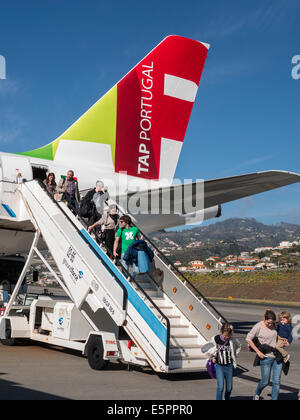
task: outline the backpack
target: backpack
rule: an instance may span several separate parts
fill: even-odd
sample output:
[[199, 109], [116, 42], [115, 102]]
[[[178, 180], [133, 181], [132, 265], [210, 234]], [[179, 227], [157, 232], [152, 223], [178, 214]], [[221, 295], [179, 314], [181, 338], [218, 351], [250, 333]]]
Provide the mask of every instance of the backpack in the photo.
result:
[[80, 217], [87, 218], [90, 216], [90, 208], [89, 204], [85, 201], [82, 201], [80, 205], [79, 214]]
[[144, 250], [140, 250], [139, 252], [138, 250], [138, 264], [139, 272], [141, 273], [145, 273], [150, 272], [151, 267], [150, 266], [150, 261], [148, 256]]
[[88, 218], [91, 217], [93, 210], [94, 203], [92, 202], [91, 201], [93, 197], [94, 189], [88, 192], [82, 200], [80, 204], [79, 212], [79, 216], [84, 218]]

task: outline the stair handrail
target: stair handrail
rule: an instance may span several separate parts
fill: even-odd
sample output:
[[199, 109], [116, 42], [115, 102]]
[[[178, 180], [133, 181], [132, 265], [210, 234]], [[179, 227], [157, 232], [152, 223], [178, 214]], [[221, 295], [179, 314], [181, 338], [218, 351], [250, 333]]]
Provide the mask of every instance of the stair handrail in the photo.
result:
[[196, 298], [199, 300], [199, 296], [200, 296], [202, 300], [206, 302], [208, 305], [219, 317], [221, 319], [226, 323], [228, 322], [225, 317], [221, 314], [199, 290], [191, 283], [185, 275], [180, 272], [177, 268], [159, 249], [139, 227], [133, 222], [132, 223], [133, 225], [138, 228], [140, 232], [142, 235], [146, 240], [155, 250], [167, 263], [167, 265], [173, 269], [177, 274], [177, 276], [181, 276], [184, 280], [193, 290]]
[[[228, 322], [226, 319], [210, 302], [188, 279], [185, 275], [180, 272], [177, 268], [162, 252], [140, 228], [141, 227], [137, 226], [132, 220], [131, 224], [139, 229], [140, 232], [143, 237], [155, 250], [167, 263], [167, 265], [173, 269], [177, 274], [177, 276], [181, 276], [184, 280], [185, 284], [186, 283], [193, 289], [195, 297], [199, 300], [199, 295], [201, 298], [219, 317], [221, 319], [226, 323]], [[124, 213], [117, 204], [116, 204], [118, 211], [123, 215], [125, 214]]]

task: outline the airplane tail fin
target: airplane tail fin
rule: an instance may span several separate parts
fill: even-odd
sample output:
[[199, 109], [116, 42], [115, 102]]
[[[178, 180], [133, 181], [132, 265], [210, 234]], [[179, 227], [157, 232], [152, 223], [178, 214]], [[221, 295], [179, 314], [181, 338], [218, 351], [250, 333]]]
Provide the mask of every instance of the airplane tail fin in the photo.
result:
[[62, 157], [81, 162], [85, 160], [92, 164], [97, 161], [97, 167], [102, 159], [105, 165], [111, 165], [115, 172], [152, 180], [167, 180], [172, 183], [190, 116], [208, 51], [210, 45], [178, 36], [168, 36], [126, 75], [106, 94], [56, 140], [43, 148], [23, 154], [44, 159], [58, 160]]

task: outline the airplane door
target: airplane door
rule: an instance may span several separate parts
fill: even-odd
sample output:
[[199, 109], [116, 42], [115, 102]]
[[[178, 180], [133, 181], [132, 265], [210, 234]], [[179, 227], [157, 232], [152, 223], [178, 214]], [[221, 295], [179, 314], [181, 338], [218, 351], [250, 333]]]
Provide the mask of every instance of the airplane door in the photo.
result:
[[0, 164], [1, 168], [0, 175], [0, 180], [12, 182], [17, 182], [24, 179], [28, 180], [28, 181], [33, 179], [32, 169], [30, 163], [29, 159], [24, 157], [12, 156], [8, 156], [2, 155], [0, 158]]

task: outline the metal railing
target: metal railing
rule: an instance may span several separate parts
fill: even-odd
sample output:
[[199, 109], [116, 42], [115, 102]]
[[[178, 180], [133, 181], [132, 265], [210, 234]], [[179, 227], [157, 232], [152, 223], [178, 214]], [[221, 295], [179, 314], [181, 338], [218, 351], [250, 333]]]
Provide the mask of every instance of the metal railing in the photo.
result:
[[[173, 270], [179, 278], [182, 277], [184, 281], [184, 284], [186, 284], [193, 290], [189, 290], [195, 295], [195, 297], [199, 299], [200, 296], [201, 300], [205, 302], [218, 316], [221, 319], [225, 322], [229, 322], [226, 319], [210, 302], [191, 282], [185, 275], [180, 272], [177, 268], [159, 249], [143, 231], [133, 222], [132, 221], [132, 225], [138, 228], [145, 241], [148, 242], [155, 251], [161, 258], [165, 262], [167, 266]], [[120, 209], [118, 210], [122, 213]]]

